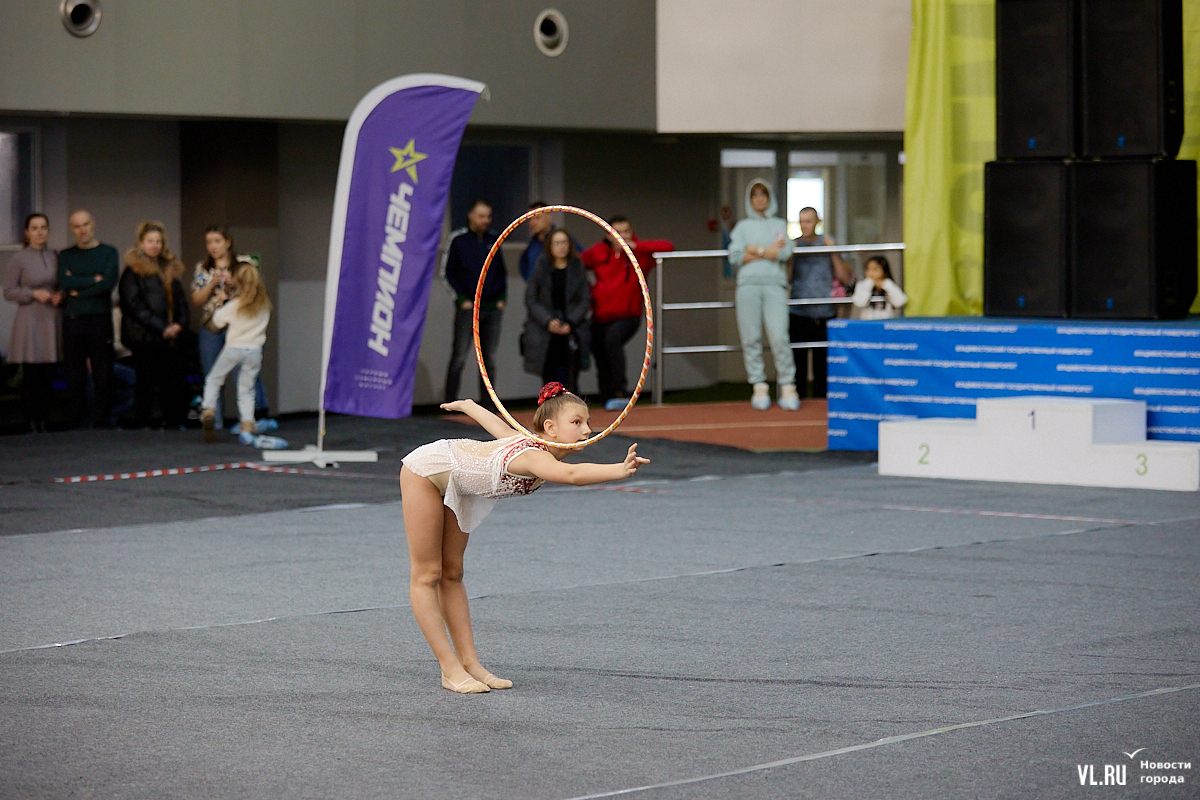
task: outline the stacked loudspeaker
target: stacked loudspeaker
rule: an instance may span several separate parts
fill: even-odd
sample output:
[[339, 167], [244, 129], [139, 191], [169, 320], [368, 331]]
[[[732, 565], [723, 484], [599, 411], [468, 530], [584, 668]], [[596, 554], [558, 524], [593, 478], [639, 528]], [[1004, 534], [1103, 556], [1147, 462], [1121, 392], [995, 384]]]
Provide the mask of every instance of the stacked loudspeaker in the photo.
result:
[[1183, 135], [1182, 0], [996, 0], [997, 159], [985, 167], [985, 230], [984, 309], [988, 316], [1014, 316], [1165, 319], [1185, 316], [1197, 292], [1197, 162], [1175, 160]]

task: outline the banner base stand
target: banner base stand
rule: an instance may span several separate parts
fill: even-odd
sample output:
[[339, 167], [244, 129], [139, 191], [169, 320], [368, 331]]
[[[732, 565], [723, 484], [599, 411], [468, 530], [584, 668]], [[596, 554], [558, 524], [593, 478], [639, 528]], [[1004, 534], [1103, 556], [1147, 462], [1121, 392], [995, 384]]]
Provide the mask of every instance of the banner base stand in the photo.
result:
[[313, 445], [307, 445], [304, 450], [266, 450], [261, 453], [263, 462], [280, 464], [311, 463], [323, 468], [342, 462], [350, 462], [365, 463], [378, 461], [378, 452], [373, 450], [348, 451], [336, 450], [323, 450]]

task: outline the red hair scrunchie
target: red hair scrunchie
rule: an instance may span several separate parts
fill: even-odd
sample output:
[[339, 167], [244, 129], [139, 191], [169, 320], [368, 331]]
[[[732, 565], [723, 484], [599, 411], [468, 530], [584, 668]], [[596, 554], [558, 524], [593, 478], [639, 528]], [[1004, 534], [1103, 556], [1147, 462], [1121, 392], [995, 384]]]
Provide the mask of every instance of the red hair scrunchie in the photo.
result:
[[540, 391], [538, 399], [538, 406], [542, 405], [546, 401], [561, 394], [566, 393], [566, 388], [562, 383], [556, 382], [549, 382]]

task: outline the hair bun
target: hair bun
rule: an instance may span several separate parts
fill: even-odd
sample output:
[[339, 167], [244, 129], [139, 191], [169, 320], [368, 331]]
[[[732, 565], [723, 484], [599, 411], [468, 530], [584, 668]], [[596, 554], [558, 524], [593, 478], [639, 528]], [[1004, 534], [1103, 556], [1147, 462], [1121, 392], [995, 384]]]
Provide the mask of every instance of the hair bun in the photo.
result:
[[558, 382], [549, 382], [541, 390], [538, 397], [538, 406], [542, 405], [545, 401], [564, 393], [567, 391], [564, 385]]

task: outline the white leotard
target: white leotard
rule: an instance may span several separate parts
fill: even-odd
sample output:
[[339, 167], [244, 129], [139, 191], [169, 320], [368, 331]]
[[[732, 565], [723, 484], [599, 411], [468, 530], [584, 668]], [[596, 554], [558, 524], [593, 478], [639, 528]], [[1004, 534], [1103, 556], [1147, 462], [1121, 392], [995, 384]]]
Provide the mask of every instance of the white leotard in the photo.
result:
[[469, 439], [439, 440], [419, 447], [403, 458], [402, 463], [415, 474], [431, 479], [443, 494], [444, 505], [455, 513], [461, 530], [469, 533], [489, 514], [499, 498], [530, 494], [542, 485], [542, 479], [511, 474], [507, 468], [513, 458], [530, 449], [547, 449], [521, 434], [503, 439], [483, 442]]

